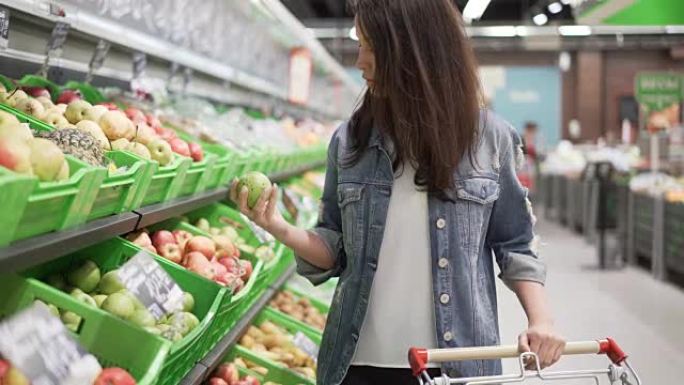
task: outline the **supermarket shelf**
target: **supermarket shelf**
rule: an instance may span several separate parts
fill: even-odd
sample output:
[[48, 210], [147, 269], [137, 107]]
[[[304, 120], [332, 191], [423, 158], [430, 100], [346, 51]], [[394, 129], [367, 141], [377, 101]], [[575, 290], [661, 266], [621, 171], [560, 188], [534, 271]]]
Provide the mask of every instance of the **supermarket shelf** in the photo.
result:
[[326, 161], [319, 161], [321, 162], [316, 162], [302, 166], [298, 168], [290, 170], [269, 175], [270, 180], [275, 183], [283, 181], [293, 177], [304, 173], [308, 171], [323, 167], [326, 165]]
[[142, 228], [183, 214], [193, 210], [210, 204], [220, 200], [228, 196], [228, 188], [220, 188], [211, 191], [162, 203], [144, 207], [135, 211], [140, 216], [140, 220], [138, 224], [137, 228]]
[[221, 362], [221, 360], [236, 343], [260, 312], [270, 301], [277, 291], [277, 288], [282, 287], [294, 273], [296, 268], [294, 264], [287, 269], [271, 287], [267, 288], [264, 292], [249, 309], [240, 320], [222, 340], [202, 359], [180, 383], [182, 385], [200, 385], [213, 371]]
[[42, 235], [17, 242], [5, 248], [0, 248], [0, 271], [4, 273], [14, 272], [54, 259], [116, 236], [135, 230], [140, 217], [134, 213], [125, 213], [93, 221], [71, 229]]

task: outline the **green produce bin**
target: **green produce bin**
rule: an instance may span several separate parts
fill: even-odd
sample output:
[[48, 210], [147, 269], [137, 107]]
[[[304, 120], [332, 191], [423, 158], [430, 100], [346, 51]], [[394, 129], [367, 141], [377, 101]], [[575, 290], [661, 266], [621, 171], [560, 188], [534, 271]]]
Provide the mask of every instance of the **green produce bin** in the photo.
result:
[[189, 168], [192, 163], [192, 159], [176, 154], [175, 153], [172, 162], [165, 166], [161, 166], [155, 161], [151, 162], [151, 166], [143, 180], [149, 180], [149, 186], [145, 191], [141, 191], [136, 200], [141, 201], [140, 206], [145, 206], [165, 202], [176, 198], [179, 194]]
[[199, 193], [205, 191], [217, 157], [212, 154], [205, 154], [205, 158], [199, 162], [193, 162], [190, 166], [182, 183], [178, 197], [183, 197]]
[[251, 376], [259, 380], [261, 384], [270, 381], [282, 385], [294, 385], [315, 384], [309, 379], [305, 378], [298, 374], [261, 357], [241, 346], [235, 346], [226, 357], [225, 363], [232, 362], [237, 357], [262, 367], [268, 371], [265, 375], [243, 367], [238, 366], [240, 377], [247, 376]]
[[[244, 288], [234, 295], [231, 295], [229, 289], [225, 288], [214, 282], [206, 279], [192, 272], [187, 272], [223, 290], [227, 293], [223, 298], [218, 308], [215, 316], [211, 324], [202, 337], [200, 342], [203, 346], [204, 354], [211, 350], [215, 345], [243, 315], [238, 309], [243, 303], [248, 302], [248, 298], [258, 296], [255, 285], [262, 273], [263, 265], [262, 261], [250, 254], [242, 253], [240, 258], [248, 260], [252, 263], [253, 269], [250, 279], [246, 282]], [[211, 238], [211, 236], [190, 224], [174, 218], [155, 225], [149, 228], [150, 232], [161, 230], [183, 230], [195, 235], [201, 235]], [[177, 265], [180, 269], [185, 269]]]
[[83, 320], [76, 336], [78, 341], [87, 351], [96, 356], [103, 367], [120, 367], [126, 370], [135, 378], [138, 385], [156, 385], [171, 345], [170, 342], [150, 334], [143, 330], [93, 307], [87, 306], [75, 300], [67, 294], [59, 291], [38, 280], [14, 275], [6, 275], [0, 282], [0, 318], [9, 316], [39, 300], [56, 306], [61, 309], [73, 312], [80, 316]]
[[227, 186], [233, 178], [237, 176], [237, 172], [236, 155], [228, 149], [216, 144], [203, 144], [203, 147], [207, 153], [213, 154], [217, 156], [217, 159], [212, 170], [211, 176], [208, 178], [207, 187], [208, 190]]
[[36, 188], [38, 182], [37, 178], [27, 176], [15, 173], [0, 166], [0, 206], [4, 207], [3, 214], [0, 218], [0, 228], [9, 230], [0, 232], [0, 246], [8, 244], [12, 241], [14, 231], [20, 223], [30, 195]]
[[73, 81], [69, 81], [61, 88], [66, 89], [78, 90], [81, 94], [85, 100], [94, 105], [107, 101], [101, 92], [96, 88], [91, 85], [86, 83]]
[[[276, 312], [269, 308], [265, 308], [256, 318], [253, 323], [255, 326], [259, 326], [265, 321], [269, 321], [285, 329], [293, 336], [299, 332], [312, 340], [315, 344], [320, 345], [322, 337], [320, 333], [314, 332], [305, 328], [301, 328], [299, 324], [292, 322], [281, 315], [282, 313]], [[259, 365], [264, 364], [268, 364], [269, 367], [277, 366], [297, 377], [302, 383], [309, 384], [315, 384], [314, 380], [303, 376], [287, 368], [283, 367], [283, 365], [273, 361], [256, 352], [250, 350], [239, 345], [235, 347], [241, 349], [243, 353], [246, 353], [251, 356], [247, 359]]]
[[18, 81], [18, 86], [23, 87], [42, 87], [47, 89], [50, 93], [51, 97], [54, 103], [61, 92], [61, 87], [55, 83], [51, 81], [40, 76], [34, 75], [26, 75]]
[[127, 167], [126, 171], [112, 174], [105, 178], [99, 189], [91, 209], [88, 218], [89, 221], [111, 215], [131, 211], [140, 207], [140, 202], [136, 199], [140, 196], [145, 194], [150, 181], [146, 179], [148, 170], [150, 166], [150, 162], [126, 152], [120, 151], [110, 151], [105, 154], [106, 158], [112, 161], [119, 167]]
[[[193, 312], [200, 321], [199, 325], [179, 341], [172, 343], [161, 372], [158, 377], [158, 384], [165, 385], [177, 384], [204, 355], [206, 351], [201, 339], [213, 320], [227, 292], [218, 286], [202, 278], [190, 273], [183, 268], [160, 257], [155, 258], [161, 266], [183, 290], [191, 293], [195, 300], [195, 306]], [[91, 260], [97, 264], [103, 273], [117, 268], [139, 252], [140, 248], [120, 238], [114, 238], [108, 241], [90, 247], [75, 253], [28, 270], [25, 275], [31, 278], [43, 279], [51, 274], [68, 271], [74, 265], [84, 260]], [[146, 338], [141, 338], [137, 344], [128, 346], [129, 350], [134, 351], [149, 340], [158, 338], [148, 333]], [[88, 307], [67, 295], [63, 294], [77, 306]], [[102, 310], [91, 308], [104, 316], [116, 318]], [[59, 290], [52, 288], [47, 288], [55, 292]], [[116, 338], [116, 333], [112, 332], [111, 336]]]

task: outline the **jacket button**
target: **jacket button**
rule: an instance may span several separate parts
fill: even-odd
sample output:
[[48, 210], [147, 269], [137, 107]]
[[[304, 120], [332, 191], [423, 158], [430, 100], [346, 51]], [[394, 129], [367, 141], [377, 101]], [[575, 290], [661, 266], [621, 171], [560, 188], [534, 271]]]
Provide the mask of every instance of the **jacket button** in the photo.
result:
[[449, 295], [445, 293], [440, 296], [440, 302], [443, 304], [447, 304], [449, 302], [450, 298], [450, 296]]
[[446, 268], [448, 266], [448, 262], [449, 263], [447, 258], [440, 258], [438, 262], [438, 266], [441, 268]]
[[448, 342], [452, 340], [453, 338], [453, 336], [451, 332], [448, 331], [443, 334], [443, 339]]
[[446, 223], [445, 219], [441, 218], [440, 218], [436, 221], [436, 225], [438, 229], [444, 229], [446, 225]]

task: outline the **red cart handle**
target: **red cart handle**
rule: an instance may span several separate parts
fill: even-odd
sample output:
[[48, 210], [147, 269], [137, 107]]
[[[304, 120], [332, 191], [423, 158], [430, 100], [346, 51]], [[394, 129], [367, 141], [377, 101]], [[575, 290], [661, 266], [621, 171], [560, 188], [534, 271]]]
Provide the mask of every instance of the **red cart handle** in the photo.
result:
[[[518, 349], [518, 345], [509, 345], [505, 346], [479, 347], [454, 348], [450, 349], [430, 349], [412, 348], [409, 350], [408, 357], [414, 375], [417, 376], [426, 370], [427, 363], [431, 362], [435, 363], [444, 362], [499, 359], [519, 357], [521, 353]], [[614, 364], [619, 365], [628, 357], [611, 337], [603, 340], [591, 341], [568, 342], [562, 355], [593, 354], [606, 354]]]

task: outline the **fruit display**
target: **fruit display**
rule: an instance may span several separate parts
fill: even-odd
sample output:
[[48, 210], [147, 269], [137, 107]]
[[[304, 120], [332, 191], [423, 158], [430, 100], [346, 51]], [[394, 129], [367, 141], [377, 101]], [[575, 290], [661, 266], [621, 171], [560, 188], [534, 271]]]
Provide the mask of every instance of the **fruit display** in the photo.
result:
[[315, 379], [316, 375], [316, 361], [293, 343], [294, 336], [286, 329], [268, 320], [263, 320], [259, 326], [250, 326], [244, 336], [240, 339], [239, 344], [260, 356], [284, 366], [301, 375], [307, 378]]
[[[200, 321], [192, 312], [194, 305], [194, 299], [191, 293], [184, 293], [183, 309], [179, 312], [174, 313], [157, 320], [132, 293], [125, 289], [119, 279], [117, 270], [111, 270], [103, 274], [97, 264], [91, 260], [87, 260], [64, 274], [53, 274], [46, 279], [46, 283], [60, 290], [68, 293], [77, 300], [90, 306], [99, 308], [117, 317], [130, 322], [153, 334], [158, 335], [171, 341], [178, 341], [199, 325]], [[57, 310], [62, 321], [69, 330], [76, 332], [79, 328], [82, 321], [81, 317], [70, 311], [62, 311], [49, 304], [50, 309], [54, 312]]]
[[[124, 369], [116, 367], [111, 367], [102, 369], [96, 362], [87, 362], [88, 365], [80, 365], [78, 370], [73, 370], [66, 379], [63, 380], [62, 384], [87, 385], [87, 384], [98, 385], [136, 385], [136, 380]], [[0, 384], [5, 385], [29, 385], [30, 381], [22, 372], [6, 360], [0, 358]]]
[[0, 165], [17, 173], [35, 176], [43, 182], [60, 181], [67, 179], [70, 175], [69, 165], [62, 150], [51, 141], [41, 138], [34, 138], [28, 125], [20, 122], [15, 116], [0, 110]]
[[210, 236], [197, 235], [182, 229], [173, 230], [158, 230], [151, 233], [145, 230], [127, 235], [127, 239], [135, 244], [168, 260], [180, 265], [193, 272], [222, 286], [229, 287], [234, 294], [241, 291], [252, 274], [254, 268], [250, 260], [240, 258], [240, 251], [229, 237], [223, 234], [218, 234]]
[[327, 317], [317, 308], [313, 306], [310, 300], [304, 297], [297, 298], [296, 296], [289, 291], [283, 290], [278, 292], [274, 298], [270, 303], [270, 306], [286, 314], [319, 330], [323, 330], [325, 326]]

